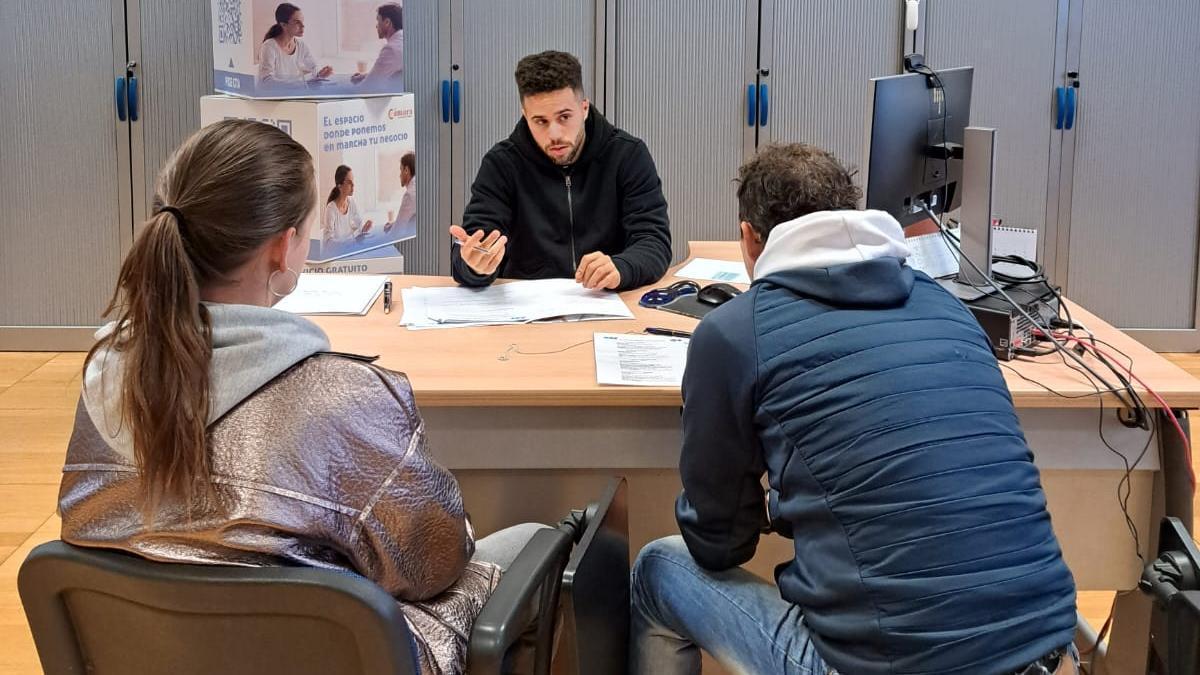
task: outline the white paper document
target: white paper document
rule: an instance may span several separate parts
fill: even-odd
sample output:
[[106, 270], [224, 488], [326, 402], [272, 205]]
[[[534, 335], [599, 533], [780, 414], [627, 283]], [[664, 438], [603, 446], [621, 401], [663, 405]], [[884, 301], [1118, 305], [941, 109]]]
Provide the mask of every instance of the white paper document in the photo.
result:
[[514, 324], [551, 320], [633, 319], [633, 314], [616, 293], [586, 289], [572, 279], [544, 279], [495, 284], [482, 288], [450, 287], [402, 289], [404, 311], [400, 323], [412, 329]]
[[598, 384], [646, 386], [679, 387], [682, 382], [689, 340], [685, 338], [626, 334], [594, 333], [594, 349]]
[[[909, 266], [922, 271], [934, 278], [944, 277], [955, 274], [959, 271], [959, 256], [944, 239], [940, 233], [933, 233], [910, 237], [906, 241], [912, 253], [907, 262]], [[1018, 255], [1032, 261], [1037, 259], [1037, 230], [994, 226], [992, 237], [992, 256]], [[1026, 266], [1010, 263], [993, 263], [992, 270], [1016, 277], [1029, 276], [1032, 272]], [[958, 231], [952, 231], [949, 235], [958, 239]]]
[[365, 315], [383, 290], [387, 277], [382, 275], [350, 275], [319, 273], [300, 274], [296, 289], [276, 304], [275, 308], [296, 314], [351, 315]]
[[933, 278], [937, 278], [955, 274], [959, 271], [959, 262], [957, 254], [943, 238], [942, 234], [936, 232], [907, 238], [906, 242], [911, 251], [911, 255], [907, 260], [907, 264], [914, 269], [921, 271]]
[[702, 258], [695, 258], [676, 273], [675, 276], [685, 278], [745, 284], [749, 284], [750, 280], [746, 271], [744, 263], [740, 261], [726, 261]]

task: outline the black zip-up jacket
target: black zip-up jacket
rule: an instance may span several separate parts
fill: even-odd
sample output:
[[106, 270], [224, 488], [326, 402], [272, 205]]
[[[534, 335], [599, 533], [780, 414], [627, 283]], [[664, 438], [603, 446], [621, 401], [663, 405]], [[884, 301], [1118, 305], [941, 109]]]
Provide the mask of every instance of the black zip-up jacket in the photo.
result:
[[592, 106], [585, 124], [585, 144], [578, 159], [570, 166], [557, 166], [536, 144], [523, 117], [508, 139], [499, 142], [483, 157], [461, 225], [467, 232], [499, 230], [509, 238], [504, 259], [495, 274], [483, 276], [470, 269], [453, 245], [451, 252], [453, 278], [462, 285], [483, 287], [498, 277], [517, 279], [572, 278], [581, 257], [596, 250], [612, 257], [621, 277], [619, 291], [658, 281], [665, 273], [672, 255], [667, 206], [655, 166], [644, 142], [613, 126]]

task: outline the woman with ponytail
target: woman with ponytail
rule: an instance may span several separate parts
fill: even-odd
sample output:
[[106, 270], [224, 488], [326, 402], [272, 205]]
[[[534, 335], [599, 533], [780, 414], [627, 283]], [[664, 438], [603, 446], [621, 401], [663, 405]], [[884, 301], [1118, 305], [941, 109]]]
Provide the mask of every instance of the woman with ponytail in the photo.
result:
[[63, 540], [75, 545], [118, 549], [164, 562], [266, 566], [286, 564], [341, 568], [367, 576], [401, 600], [425, 671], [461, 672], [470, 628], [504, 568], [534, 529], [519, 525], [475, 543], [455, 478], [429, 456], [422, 420], [405, 376], [373, 365], [370, 359], [333, 354], [322, 330], [308, 320], [271, 308], [296, 287], [307, 252], [317, 198], [310, 154], [272, 125], [228, 119], [202, 129], [183, 143], [158, 178], [153, 210], [122, 265], [105, 326], [84, 365], [84, 389], [67, 455], [59, 498]]
[[256, 88], [268, 89], [291, 85], [301, 85], [309, 79], [327, 78], [334, 70], [328, 65], [319, 70], [312, 52], [300, 37], [305, 33], [304, 17], [299, 7], [290, 3], [282, 3], [275, 9], [275, 22], [265, 35], [259, 51], [259, 66], [255, 81]]

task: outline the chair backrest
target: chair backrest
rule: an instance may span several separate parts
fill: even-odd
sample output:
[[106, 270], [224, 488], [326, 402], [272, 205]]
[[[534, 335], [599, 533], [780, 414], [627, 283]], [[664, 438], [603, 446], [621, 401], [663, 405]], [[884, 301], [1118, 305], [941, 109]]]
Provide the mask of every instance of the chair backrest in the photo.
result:
[[1200, 549], [1182, 520], [1174, 517], [1164, 517], [1160, 523], [1157, 557], [1146, 565], [1139, 587], [1154, 598], [1150, 617], [1149, 672], [1170, 675], [1194, 674], [1200, 672]]
[[419, 671], [400, 604], [372, 581], [351, 573], [302, 567], [253, 568], [155, 563], [123, 553], [75, 547], [56, 540], [35, 548], [20, 568], [18, 583], [20, 594], [46, 675], [123, 673], [189, 675], [213, 674], [411, 674]]
[[566, 636], [562, 661], [571, 675], [607, 675], [626, 672], [630, 629], [629, 548], [626, 480], [618, 477], [611, 480], [600, 500], [589, 505], [582, 517], [583, 532], [571, 554], [564, 572], [561, 593]]
[[1182, 675], [1200, 672], [1200, 591], [1181, 591], [1169, 601], [1167, 611], [1167, 640], [1168, 644], [1167, 659], [1168, 666], [1165, 672], [1169, 675]]

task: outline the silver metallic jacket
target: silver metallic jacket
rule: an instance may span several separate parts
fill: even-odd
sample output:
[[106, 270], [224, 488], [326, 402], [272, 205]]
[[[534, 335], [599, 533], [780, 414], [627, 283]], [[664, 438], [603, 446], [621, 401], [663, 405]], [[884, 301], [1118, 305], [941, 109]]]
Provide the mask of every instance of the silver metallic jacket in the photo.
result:
[[301, 565], [354, 571], [372, 580], [402, 601], [424, 673], [462, 672], [471, 625], [500, 577], [495, 565], [469, 561], [475, 546], [456, 479], [428, 455], [423, 424], [406, 377], [351, 358], [324, 354], [306, 359], [249, 397], [210, 427], [211, 465], [219, 501], [218, 507], [160, 507], [150, 523], [143, 519], [137, 471], [133, 460], [113, 450], [80, 403], [67, 455], [59, 500], [63, 540], [76, 545], [122, 549], [157, 561], [248, 566]]

